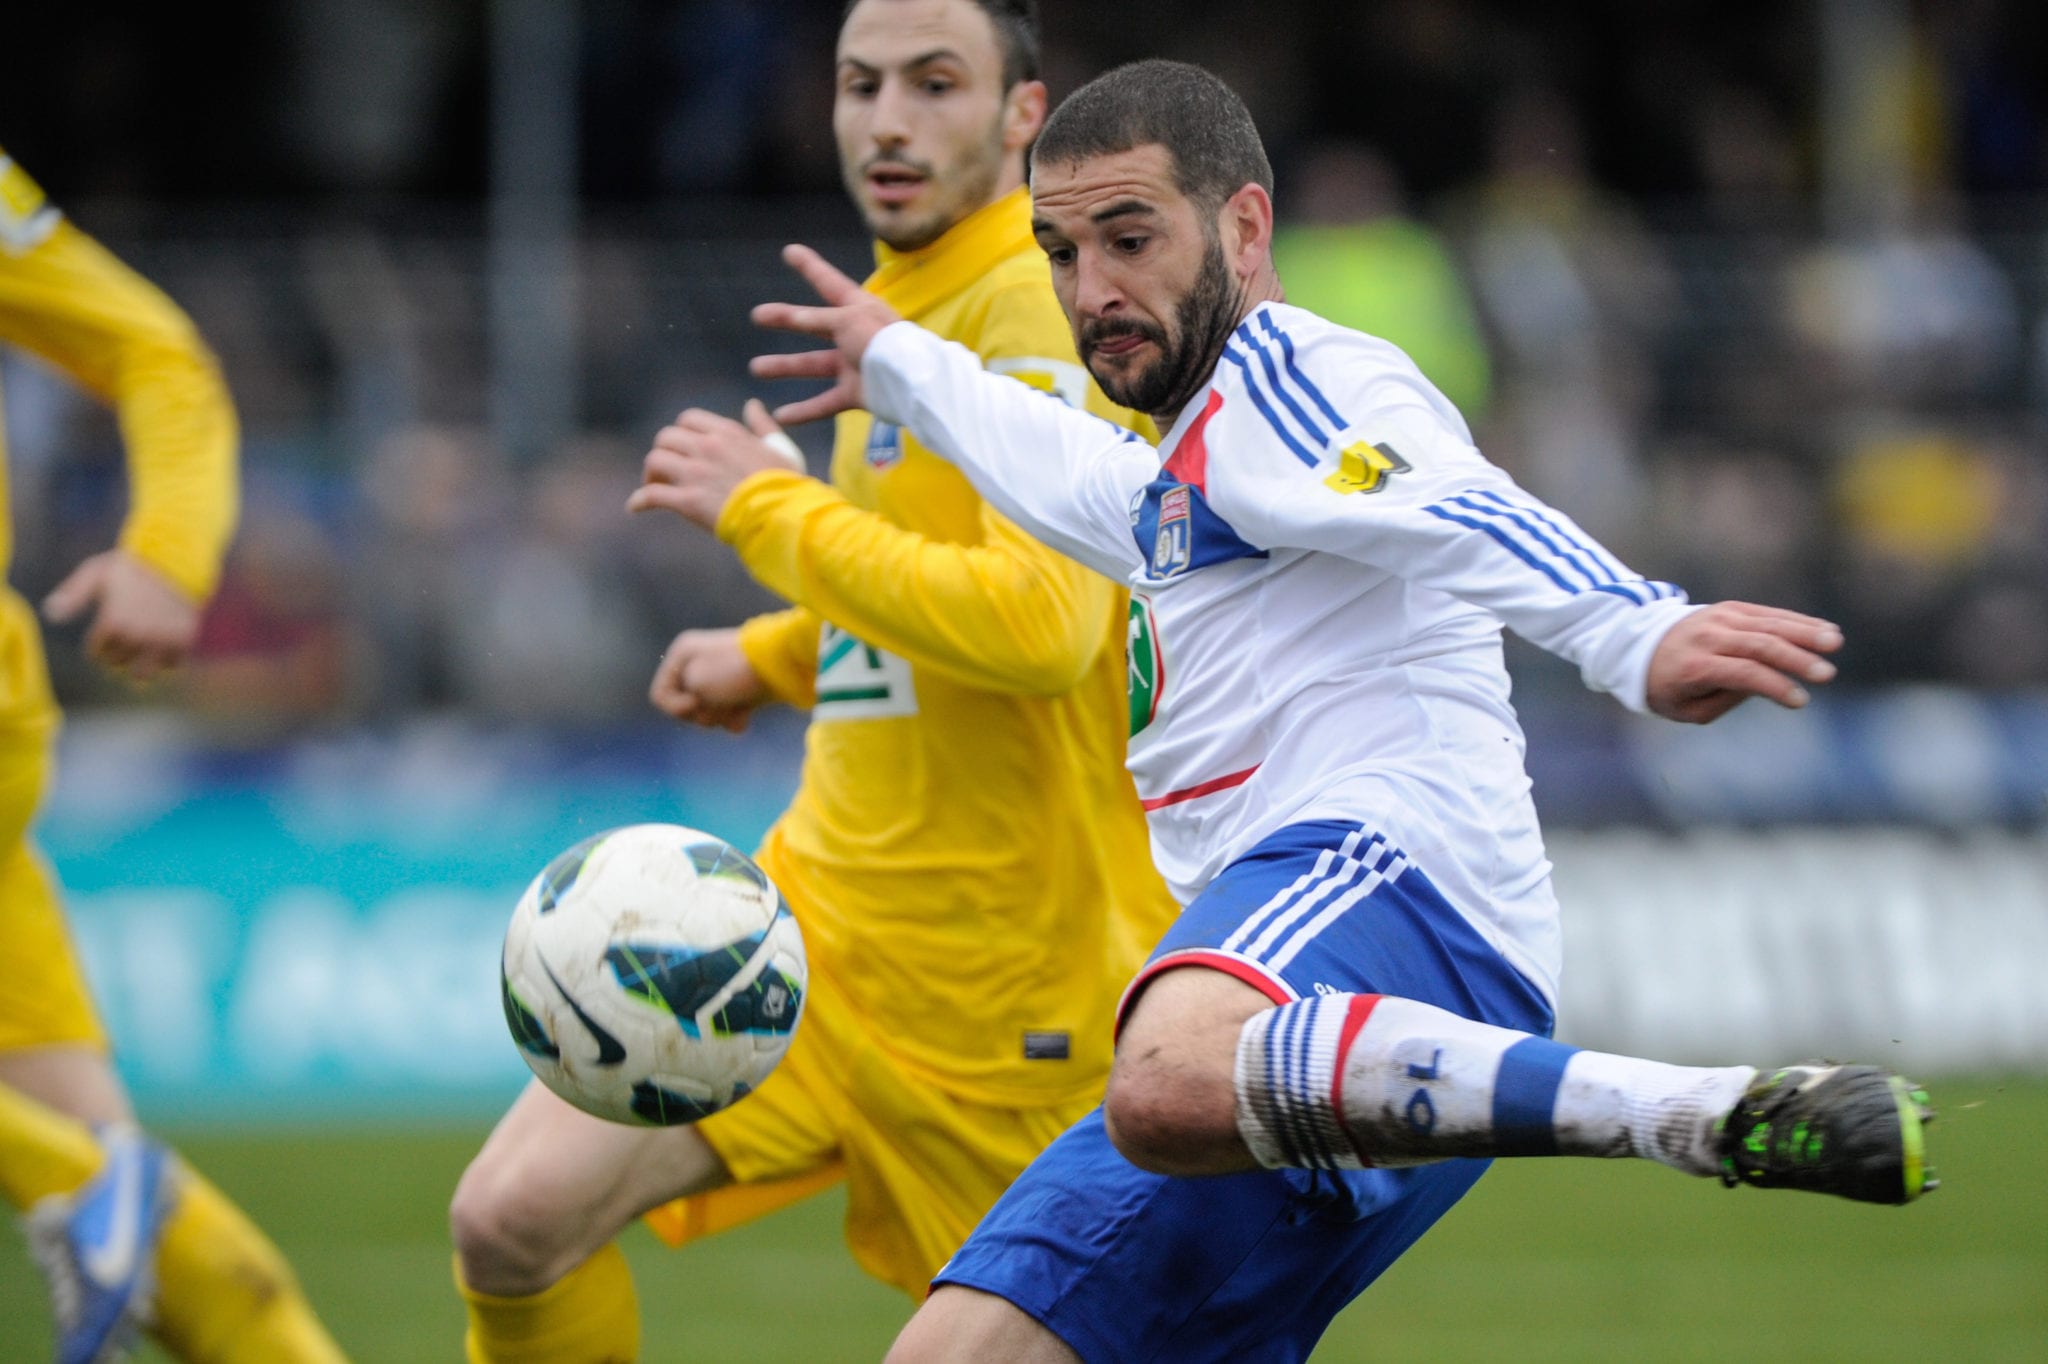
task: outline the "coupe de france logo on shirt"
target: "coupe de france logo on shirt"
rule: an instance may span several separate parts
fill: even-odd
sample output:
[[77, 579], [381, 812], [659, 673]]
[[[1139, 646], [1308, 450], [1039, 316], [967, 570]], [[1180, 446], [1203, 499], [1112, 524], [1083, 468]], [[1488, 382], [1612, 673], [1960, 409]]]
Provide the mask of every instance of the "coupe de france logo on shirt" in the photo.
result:
[[868, 719], [913, 715], [918, 713], [914, 684], [908, 661], [866, 643], [829, 622], [822, 625], [815, 688], [814, 721]]
[[1370, 443], [1360, 440], [1348, 445], [1339, 453], [1337, 470], [1324, 479], [1326, 486], [1341, 494], [1371, 494], [1380, 491], [1392, 476], [1410, 471], [1413, 466], [1387, 443]]
[[1165, 678], [1163, 654], [1149, 601], [1135, 594], [1130, 598], [1127, 633], [1127, 658], [1130, 734], [1134, 736], [1148, 726], [1156, 716]]
[[1151, 561], [1151, 573], [1156, 578], [1168, 577], [1187, 567], [1191, 558], [1191, 490], [1185, 485], [1170, 488], [1160, 497], [1159, 516]]

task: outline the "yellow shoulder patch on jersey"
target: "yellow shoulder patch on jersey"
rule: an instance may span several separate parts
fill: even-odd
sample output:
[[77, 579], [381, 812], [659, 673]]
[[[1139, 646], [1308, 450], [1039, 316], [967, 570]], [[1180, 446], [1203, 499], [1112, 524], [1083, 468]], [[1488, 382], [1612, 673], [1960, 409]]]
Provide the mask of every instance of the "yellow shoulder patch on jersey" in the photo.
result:
[[1337, 470], [1324, 479], [1326, 486], [1341, 494], [1370, 493], [1378, 492], [1393, 475], [1409, 471], [1413, 467], [1387, 443], [1369, 444], [1361, 439], [1340, 451]]
[[12, 159], [0, 152], [0, 248], [12, 254], [24, 253], [38, 246], [52, 234], [61, 218], [59, 211], [49, 203], [41, 187]]

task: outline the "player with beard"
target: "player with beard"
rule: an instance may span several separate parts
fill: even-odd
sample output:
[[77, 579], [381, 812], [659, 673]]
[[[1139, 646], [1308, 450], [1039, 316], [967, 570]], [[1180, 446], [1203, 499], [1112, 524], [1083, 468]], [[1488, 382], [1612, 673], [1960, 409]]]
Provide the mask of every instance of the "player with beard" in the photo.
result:
[[[849, 413], [837, 427], [830, 486], [789, 467], [778, 430], [755, 402], [742, 423], [694, 410], [658, 435], [634, 508], [674, 511], [725, 538], [756, 577], [795, 605], [732, 630], [683, 632], [653, 678], [654, 703], [679, 720], [740, 730], [755, 707], [778, 701], [812, 711], [800, 789], [757, 855], [795, 910], [807, 940], [811, 986], [802, 1027], [779, 1070], [745, 1101], [691, 1127], [644, 1131], [605, 1124], [531, 1084], [464, 1176], [451, 1210], [473, 1360], [589, 1360], [635, 1358], [638, 1311], [615, 1233], [642, 1212], [672, 1242], [718, 1230], [844, 1180], [848, 1188], [847, 1241], [862, 1268], [916, 1297], [994, 1199], [1043, 1147], [1098, 1101], [1109, 1063], [1114, 995], [1175, 912], [1145, 853], [1144, 819], [1119, 756], [1128, 727], [1122, 647], [1129, 606], [1122, 587], [1044, 547], [982, 501], [961, 474], [896, 426]], [[860, 0], [846, 11], [838, 44], [835, 126], [847, 188], [879, 241], [869, 286], [901, 312], [966, 345], [985, 369], [1044, 391], [1112, 431], [1137, 420], [1107, 402], [1082, 370], [1031, 229], [1023, 159], [1045, 113], [1031, 6], [1010, 0]]]
[[1550, 1040], [1561, 937], [1500, 645], [1503, 624], [1580, 665], [1587, 682], [1639, 710], [1705, 723], [1754, 695], [1797, 709], [1833, 673], [1841, 632], [1823, 620], [1740, 602], [1694, 607], [1676, 587], [1633, 574], [1563, 514], [1529, 497], [1475, 449], [1461, 417], [1394, 346], [1286, 305], [1272, 262], [1271, 170], [1247, 109], [1229, 88], [1199, 67], [1144, 61], [1092, 81], [1052, 115], [1033, 154], [1033, 224], [1088, 367], [1110, 395], [1147, 410], [1167, 433], [1157, 451], [986, 379], [962, 349], [909, 324], [800, 246], [787, 253], [829, 306], [763, 305], [755, 320], [831, 339], [834, 350], [756, 360], [760, 376], [829, 378], [831, 389], [778, 411], [794, 422], [861, 405], [916, 432], [1022, 526], [1132, 586], [1130, 766], [1149, 814], [1154, 857], [1186, 909], [1125, 993], [1107, 1098], [1027, 1170], [949, 1263], [889, 1358], [897, 1364], [937, 1361], [1288, 1361], [1305, 1358], [1330, 1320], [1477, 1181], [1489, 1156], [1641, 1156], [1701, 1177], [1900, 1205], [1935, 1186], [1924, 1159], [1925, 1094], [1871, 1066], [1690, 1067], [1573, 1048]]

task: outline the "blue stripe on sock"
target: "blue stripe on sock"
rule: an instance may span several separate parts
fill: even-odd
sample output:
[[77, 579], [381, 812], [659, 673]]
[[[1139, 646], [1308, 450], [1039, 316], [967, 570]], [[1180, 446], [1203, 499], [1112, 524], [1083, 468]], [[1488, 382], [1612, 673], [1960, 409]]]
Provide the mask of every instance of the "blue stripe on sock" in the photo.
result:
[[1284, 1115], [1285, 1074], [1281, 1053], [1283, 1019], [1279, 1018], [1277, 1014], [1267, 1018], [1263, 1044], [1271, 1122], [1271, 1131], [1283, 1160], [1291, 1160], [1293, 1156], [1291, 1137]]
[[1557, 1094], [1567, 1062], [1579, 1049], [1538, 1037], [1530, 1037], [1511, 1046], [1502, 1056], [1495, 1082], [1492, 1122], [1499, 1156], [1534, 1156], [1559, 1154], [1553, 1116]]
[[1310, 1049], [1308, 1042], [1314, 1025], [1316, 1001], [1305, 1001], [1289, 1007], [1291, 1012], [1289, 1045], [1294, 1050], [1288, 1078], [1292, 1115], [1296, 1128], [1296, 1144], [1300, 1165], [1315, 1169], [1318, 1164], [1311, 1100], [1309, 1094]]

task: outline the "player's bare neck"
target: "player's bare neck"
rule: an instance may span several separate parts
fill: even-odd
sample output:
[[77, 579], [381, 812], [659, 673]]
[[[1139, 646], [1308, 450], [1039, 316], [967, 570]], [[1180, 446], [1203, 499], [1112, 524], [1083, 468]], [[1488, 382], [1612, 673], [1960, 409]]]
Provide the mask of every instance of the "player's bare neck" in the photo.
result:
[[1284, 289], [1275, 271], [1269, 263], [1254, 274], [1245, 282], [1245, 305], [1239, 318], [1240, 322], [1258, 307], [1266, 303], [1281, 303], [1285, 301]]
[[1025, 159], [1021, 152], [1005, 156], [995, 185], [988, 199], [990, 203], [998, 201], [1026, 184], [1027, 178]]

